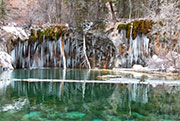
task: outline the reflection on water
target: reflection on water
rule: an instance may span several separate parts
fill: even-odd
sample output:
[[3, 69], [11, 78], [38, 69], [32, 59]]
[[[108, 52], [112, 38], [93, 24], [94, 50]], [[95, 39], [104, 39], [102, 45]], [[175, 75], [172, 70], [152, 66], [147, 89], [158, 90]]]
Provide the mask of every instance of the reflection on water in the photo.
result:
[[[54, 120], [63, 121], [106, 121], [143, 120], [153, 120], [151, 121], [160, 120], [180, 120], [180, 87], [170, 87], [160, 86], [154, 87], [146, 85], [126, 85], [114, 84], [76, 83], [72, 83], [38, 82], [12, 82], [7, 85], [5, 81], [1, 83], [0, 93], [0, 116], [2, 121], [22, 120], [25, 121], [50, 121]], [[61, 88], [63, 83], [63, 89]]]
[[102, 71], [92, 71], [88, 70], [72, 69], [40, 69], [28, 70], [20, 69], [16, 69], [18, 70], [8, 71], [0, 72], [0, 79], [26, 79], [30, 78], [41, 79], [59, 79], [64, 80], [62, 79], [71, 80], [96, 80], [96, 78], [99, 74], [100, 75], [112, 74], [112, 72]]
[[97, 78], [98, 76], [107, 75], [118, 75], [118, 77], [117, 78], [113, 78], [109, 79], [112, 81], [116, 81], [120, 79], [121, 76], [121, 80], [139, 80], [144, 81], [149, 80], [162, 81], [180, 81], [180, 77], [165, 78], [165, 77], [163, 78], [157, 75], [158, 76], [153, 75], [149, 75], [141, 73], [127, 74], [105, 70], [88, 70], [82, 69], [84, 70], [78, 69], [39, 69], [28, 70], [22, 69], [16, 69], [12, 71], [6, 71], [0, 72], [0, 79], [30, 79], [28, 78], [35, 79], [49, 79], [68, 80], [98, 80]]

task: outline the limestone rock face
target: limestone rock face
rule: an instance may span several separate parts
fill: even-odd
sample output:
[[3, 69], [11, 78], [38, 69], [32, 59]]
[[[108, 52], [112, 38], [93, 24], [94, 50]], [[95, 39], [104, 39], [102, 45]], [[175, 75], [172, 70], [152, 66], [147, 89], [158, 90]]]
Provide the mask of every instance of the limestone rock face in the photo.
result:
[[49, 22], [51, 23], [59, 20], [54, 20], [55, 16], [58, 16], [59, 11], [58, 10], [60, 9], [58, 5], [59, 4], [64, 11], [63, 12], [65, 11], [63, 5], [60, 5], [59, 0], [23, 0], [6, 0], [7, 14], [8, 14], [7, 19], [8, 21], [6, 22], [12, 22], [24, 24], [33, 24], [40, 25]]
[[153, 55], [152, 58], [148, 59], [147, 62], [148, 68], [154, 69], [158, 69], [163, 70], [163, 69], [171, 71], [174, 71], [175, 69], [180, 70], [180, 61], [179, 57], [180, 59], [180, 54], [179, 54], [176, 52], [170, 52], [166, 55], [164, 56], [161, 56]]
[[14, 48], [15, 42], [16, 44], [18, 40], [23, 41], [29, 38], [29, 34], [28, 36], [29, 31], [24, 29], [21, 27], [17, 27], [13, 25], [9, 25], [7, 26], [3, 26], [1, 27], [0, 25], [0, 51], [4, 51], [8, 53], [10, 53]]
[[[41, 15], [37, 13], [40, 13], [40, 8], [39, 6], [39, 10], [37, 9], [39, 5], [40, 6], [39, 2], [40, 0], [7, 0], [6, 2], [8, 11], [8, 20], [11, 21], [19, 23], [29, 23], [31, 18], [32, 21], [34, 19], [32, 18], [37, 18], [37, 21], [35, 22], [40, 21], [44, 21], [46, 17], [45, 12], [44, 15], [42, 11]], [[40, 1], [45, 2], [46, 2], [46, 0], [42, 0]]]
[[13, 70], [14, 69], [12, 65], [13, 61], [12, 57], [7, 53], [3, 51], [0, 51], [0, 66], [1, 70]]

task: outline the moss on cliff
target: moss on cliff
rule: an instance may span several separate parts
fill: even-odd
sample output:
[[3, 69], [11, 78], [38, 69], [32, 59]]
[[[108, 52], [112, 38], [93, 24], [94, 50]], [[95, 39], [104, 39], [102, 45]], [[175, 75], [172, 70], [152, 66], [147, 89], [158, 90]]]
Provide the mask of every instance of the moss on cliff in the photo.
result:
[[117, 30], [118, 28], [119, 33], [121, 30], [126, 30], [126, 36], [129, 40], [131, 28], [131, 24], [133, 25], [132, 38], [134, 39], [136, 38], [138, 34], [142, 33], [146, 34], [149, 33], [152, 28], [153, 22], [152, 20], [137, 20], [133, 21], [127, 24], [119, 24]]
[[68, 28], [64, 25], [51, 25], [51, 26], [45, 29], [39, 29], [37, 30], [31, 29], [31, 34], [29, 38], [29, 42], [33, 43], [37, 41], [39, 42], [37, 43], [39, 43], [43, 42], [44, 38], [45, 40], [47, 39], [51, 41], [57, 40], [59, 37], [64, 36], [67, 32]]

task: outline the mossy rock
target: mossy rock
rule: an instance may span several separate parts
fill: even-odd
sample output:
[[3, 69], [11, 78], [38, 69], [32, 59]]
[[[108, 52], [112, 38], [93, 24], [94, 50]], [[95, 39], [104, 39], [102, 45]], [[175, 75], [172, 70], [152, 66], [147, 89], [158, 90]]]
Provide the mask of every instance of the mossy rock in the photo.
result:
[[119, 24], [117, 30], [118, 28], [119, 33], [121, 30], [126, 30], [126, 37], [129, 39], [130, 38], [131, 24], [133, 24], [132, 38], [134, 39], [136, 38], [138, 34], [144, 33], [145, 34], [149, 33], [152, 28], [153, 22], [152, 20], [135, 20], [130, 23], [126, 24]]
[[125, 24], [119, 24], [117, 28], [120, 34], [121, 30], [126, 30], [127, 29], [127, 25]]
[[53, 25], [49, 27], [43, 30], [44, 29], [33, 30], [32, 28], [31, 33], [31, 34], [29, 38], [29, 42], [34, 43], [37, 41], [39, 42], [37, 43], [42, 43], [44, 39], [44, 38], [50, 40], [50, 41], [54, 41], [58, 39], [59, 37], [63, 36], [67, 33], [68, 29], [65, 25]]
[[127, 23], [126, 34], [126, 38], [128, 38], [129, 40], [130, 36], [131, 28], [131, 23], [129, 23], [128, 25]]
[[29, 38], [29, 42], [31, 43], [35, 43], [37, 39], [36, 31], [32, 29], [31, 30], [31, 34]]

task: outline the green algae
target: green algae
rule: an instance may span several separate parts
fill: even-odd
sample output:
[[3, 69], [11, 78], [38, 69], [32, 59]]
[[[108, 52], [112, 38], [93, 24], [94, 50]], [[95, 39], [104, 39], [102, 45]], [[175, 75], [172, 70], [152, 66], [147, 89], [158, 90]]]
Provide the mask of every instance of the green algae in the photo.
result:
[[123, 121], [117, 117], [118, 116], [107, 115], [107, 120], [112, 121]]
[[92, 121], [104, 121], [100, 119], [99, 119], [95, 119]]
[[60, 119], [71, 120], [77, 120], [81, 118], [86, 115], [85, 113], [75, 112], [68, 112], [66, 113], [62, 113], [58, 115], [60, 118]]

